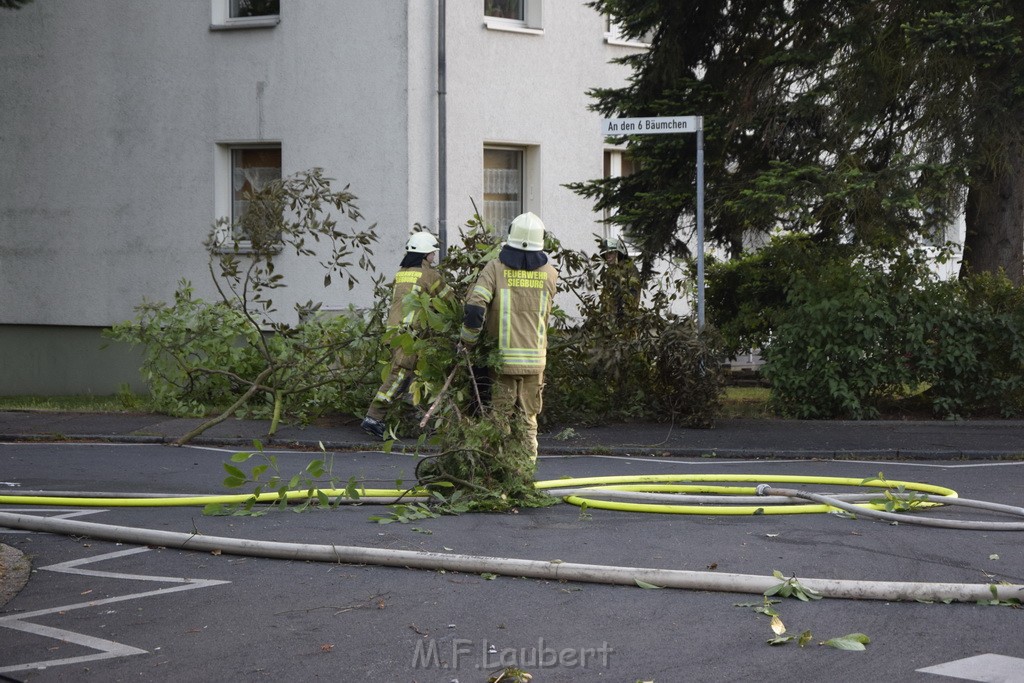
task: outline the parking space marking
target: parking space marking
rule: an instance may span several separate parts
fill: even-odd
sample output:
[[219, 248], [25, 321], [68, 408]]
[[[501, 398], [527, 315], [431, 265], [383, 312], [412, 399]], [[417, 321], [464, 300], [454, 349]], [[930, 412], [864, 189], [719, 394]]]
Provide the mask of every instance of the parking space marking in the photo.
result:
[[147, 581], [176, 584], [169, 587], [103, 599], [65, 605], [12, 615], [0, 618], [0, 629], [7, 628], [78, 645], [99, 651], [94, 654], [51, 660], [46, 660], [0, 667], [0, 673], [22, 671], [143, 654], [148, 651], [128, 645], [67, 630], [32, 623], [27, 620], [55, 613], [95, 607], [115, 603], [230, 583], [230, 581], [133, 574], [83, 568], [87, 565], [150, 551], [144, 547], [118, 551], [45, 566], [41, 570], [119, 580]]
[[989, 653], [970, 657], [924, 668], [919, 669], [915, 672], [937, 675], [982, 683], [1024, 683], [1024, 659], [1002, 655]]
[[[89, 510], [75, 509], [47, 508], [46, 513], [56, 512], [61, 514], [46, 515], [45, 516], [62, 519], [69, 519], [109, 511], [107, 510], [87, 509]], [[11, 529], [0, 526], [0, 532], [7, 534], [34, 534], [39, 532], [29, 530]], [[17, 508], [0, 508], [0, 512], [7, 512], [16, 514], [20, 514], [25, 512], [24, 506]]]

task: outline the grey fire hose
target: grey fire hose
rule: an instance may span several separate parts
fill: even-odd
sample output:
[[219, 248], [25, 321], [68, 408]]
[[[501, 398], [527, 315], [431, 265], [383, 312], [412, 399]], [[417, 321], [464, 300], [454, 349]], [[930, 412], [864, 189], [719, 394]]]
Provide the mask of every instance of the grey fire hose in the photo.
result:
[[[492, 574], [550, 580], [629, 585], [637, 585], [638, 581], [661, 587], [708, 591], [761, 594], [780, 583], [777, 577], [713, 572], [570, 563], [557, 560], [533, 560], [348, 546], [300, 544], [220, 537], [110, 525], [31, 515], [0, 513], [0, 526], [35, 531], [85, 536], [102, 540], [257, 557], [339, 563], [361, 564]], [[870, 581], [800, 578], [801, 584], [820, 593], [823, 597], [893, 601], [903, 600], [972, 602], [995, 599], [1024, 599], [1024, 585], [1012, 585]]]
[[[989, 522], [969, 520], [957, 520], [929, 517], [913, 514], [903, 514], [857, 506], [834, 497], [794, 489], [776, 488], [765, 483], [756, 487], [759, 496], [779, 496], [809, 500], [847, 511], [853, 514], [901, 523], [909, 523], [918, 525], [952, 529], [995, 531], [1024, 531], [1024, 522]], [[941, 499], [942, 505], [958, 505], [1024, 517], [1024, 508], [982, 501], [949, 497]], [[905, 495], [901, 500], [908, 501]]]

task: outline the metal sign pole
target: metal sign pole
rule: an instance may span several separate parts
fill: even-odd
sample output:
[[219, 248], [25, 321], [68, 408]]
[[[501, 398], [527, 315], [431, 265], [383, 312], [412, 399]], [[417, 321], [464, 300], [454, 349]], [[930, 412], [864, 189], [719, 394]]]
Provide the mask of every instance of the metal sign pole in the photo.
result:
[[697, 239], [698, 243], [697, 258], [697, 281], [698, 317], [698, 330], [703, 331], [705, 323], [704, 278], [704, 153], [703, 121], [701, 116], [697, 127], [696, 177], [697, 187]]
[[697, 233], [697, 313], [698, 329], [703, 330], [705, 325], [704, 268], [704, 149], [703, 116], [684, 116], [682, 117], [652, 117], [609, 119], [602, 119], [602, 130], [604, 135], [612, 137], [645, 134], [696, 133], [697, 149], [696, 166], [697, 202], [696, 211]]

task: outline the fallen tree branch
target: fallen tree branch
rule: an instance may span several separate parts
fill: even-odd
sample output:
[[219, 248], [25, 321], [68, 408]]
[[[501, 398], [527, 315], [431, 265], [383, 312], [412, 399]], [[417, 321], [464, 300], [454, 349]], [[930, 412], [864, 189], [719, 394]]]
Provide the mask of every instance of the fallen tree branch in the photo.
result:
[[182, 446], [200, 434], [224, 421], [251, 398], [260, 387], [261, 383], [273, 372], [275, 368], [269, 367], [262, 371], [252, 383], [247, 391], [230, 407], [216, 417], [200, 425], [174, 442], [174, 446]]

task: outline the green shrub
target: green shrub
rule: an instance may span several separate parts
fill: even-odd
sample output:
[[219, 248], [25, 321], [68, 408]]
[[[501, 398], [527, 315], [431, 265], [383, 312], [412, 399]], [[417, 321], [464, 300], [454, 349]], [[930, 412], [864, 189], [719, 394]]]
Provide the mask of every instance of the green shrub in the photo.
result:
[[234, 403], [266, 365], [266, 358], [258, 349], [265, 348], [276, 369], [274, 375], [263, 378], [263, 389], [238, 409], [239, 416], [268, 419], [276, 413], [304, 424], [331, 409], [358, 413], [368, 403], [378, 349], [378, 331], [368, 329], [367, 316], [354, 310], [332, 318], [314, 317], [295, 327], [291, 334], [258, 333], [242, 313], [222, 302], [210, 303], [194, 297], [190, 283], [182, 281], [171, 305], [145, 302], [137, 308], [137, 318], [115, 325], [104, 334], [119, 341], [144, 346], [142, 373], [147, 382], [155, 410], [179, 417], [202, 417]]
[[692, 320], [678, 320], [663, 328], [659, 336], [651, 384], [654, 406], [662, 416], [670, 416], [680, 419], [685, 426], [697, 428], [712, 428], [721, 408], [721, 400], [723, 388], [722, 363], [722, 343], [718, 334], [713, 328], [706, 327], [699, 334]]
[[[771, 343], [762, 350], [766, 365], [763, 372], [772, 385], [774, 406], [782, 415], [800, 418], [846, 417], [860, 419], [877, 417], [880, 399], [900, 394], [907, 387], [917, 384], [907, 357], [908, 339], [914, 335], [905, 326], [912, 316], [915, 269], [900, 263], [861, 260], [847, 262], [836, 259], [815, 267], [812, 271], [793, 274], [787, 293], [787, 307], [778, 314]], [[909, 275], [908, 281], [897, 281], [900, 274]]]
[[[135, 319], [114, 326], [107, 334], [118, 340], [146, 346], [144, 369], [157, 409], [174, 415], [201, 416], [233, 404], [238, 415], [308, 422], [329, 409], [361, 416], [388, 367], [392, 348], [398, 346], [419, 357], [416, 377], [411, 386], [412, 401], [424, 409], [439, 393], [452, 369], [465, 361], [454, 354], [462, 319], [462, 305], [482, 266], [500, 251], [501, 237], [477, 218], [469, 222], [459, 247], [451, 248], [440, 266], [455, 295], [447, 301], [412, 295], [407, 303], [428, 325], [416, 338], [400, 330], [384, 331], [383, 320], [390, 301], [390, 287], [377, 279], [374, 308], [364, 314], [353, 310], [328, 320], [310, 303], [300, 307], [299, 325], [270, 322], [275, 307], [266, 294], [284, 285], [273, 270], [274, 238], [260, 247], [255, 269], [241, 268], [245, 253], [210, 242], [212, 272], [220, 274], [222, 301], [213, 304], [194, 298], [191, 284], [183, 280], [172, 304], [143, 302]], [[550, 331], [542, 428], [553, 423], [581, 424], [628, 419], [674, 420], [690, 426], [710, 427], [718, 410], [721, 391], [721, 339], [709, 328], [699, 335], [692, 319], [666, 313], [691, 284], [677, 273], [642, 283], [637, 278], [635, 304], [610, 311], [601, 283], [607, 284], [606, 264], [599, 258], [564, 248], [550, 235], [546, 249], [561, 272], [560, 291], [574, 293], [580, 303], [575, 317], [556, 306]], [[468, 370], [455, 374], [448, 390], [456, 419], [479, 412], [477, 389]], [[477, 377], [486, 372], [494, 349], [484, 343], [474, 350], [472, 364]], [[395, 405], [392, 417], [413, 428], [406, 405]], [[300, 241], [303, 226], [292, 225], [287, 233]], [[452, 433], [482, 434], [464, 424]], [[305, 180], [287, 192], [307, 191]], [[332, 268], [337, 272], [347, 265], [340, 261]]]
[[708, 322], [720, 331], [726, 354], [731, 357], [766, 347], [774, 332], [778, 316], [789, 307], [788, 296], [794, 274], [805, 274], [811, 277], [823, 264], [835, 261], [849, 261], [852, 257], [850, 247], [819, 243], [805, 235], [796, 234], [774, 237], [769, 244], [740, 258], [724, 261], [708, 260], [706, 271], [706, 305]]
[[935, 295], [922, 310], [923, 321], [929, 329], [924, 351], [917, 359], [917, 369], [922, 381], [931, 386], [927, 393], [936, 414], [948, 419], [983, 414], [997, 414], [1007, 418], [1024, 415], [1024, 289], [1014, 286], [1006, 277], [983, 274], [961, 281], [945, 283], [935, 288]]
[[144, 346], [142, 374], [149, 387], [155, 410], [179, 417], [202, 417], [215, 407], [231, 405], [245, 377], [250, 377], [261, 362], [254, 348], [257, 333], [242, 313], [224, 303], [210, 303], [193, 297], [192, 284], [182, 279], [174, 296], [173, 304], [145, 301], [136, 308], [137, 318], [114, 325], [105, 335], [118, 341]]
[[[560, 316], [550, 336], [546, 377], [544, 423], [581, 424], [636, 419], [673, 420], [692, 427], [711, 427], [719, 409], [722, 386], [722, 341], [710, 326], [698, 335], [695, 319], [670, 312], [679, 299], [691, 293], [692, 281], [682, 272], [671, 268], [662, 274], [649, 274], [646, 279], [624, 273], [621, 267], [611, 280], [608, 266], [602, 259], [577, 252], [556, 251], [563, 290], [575, 295], [578, 303], [578, 320]], [[625, 297], [621, 281], [638, 290]], [[628, 306], [618, 305], [626, 299]]]
[[[366, 313], [351, 308], [346, 312], [329, 318], [315, 317], [296, 327], [293, 336], [275, 335], [268, 339], [268, 347], [280, 368], [274, 379], [275, 383], [294, 389], [281, 393], [279, 410], [291, 419], [305, 425], [326, 412], [361, 414], [376, 389], [375, 361], [380, 351], [379, 336], [374, 326], [376, 308]], [[254, 417], [272, 417], [275, 401], [254, 403], [248, 413]]]
[[[758, 292], [767, 309], [761, 320], [746, 321], [753, 311], [734, 306], [723, 316], [736, 339], [760, 340], [765, 376], [772, 384], [772, 409], [784, 416], [812, 419], [842, 418], [867, 419], [879, 417], [882, 409], [925, 388], [918, 398], [939, 417], [954, 418], [987, 414], [1018, 416], [1024, 412], [1024, 292], [1003, 277], [977, 276], [961, 281], [938, 281], [923, 251], [901, 252], [851, 249], [821, 251], [798, 240], [776, 244], [781, 253], [728, 271], [733, 276], [744, 271], [753, 283], [746, 291]], [[796, 261], [785, 277], [763, 277], [760, 269], [770, 263], [773, 270], [783, 270], [774, 258], [800, 244]], [[778, 305], [779, 291], [785, 294], [784, 304]], [[815, 252], [820, 258], [804, 258]]]

